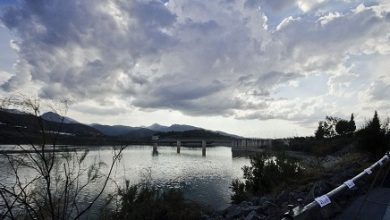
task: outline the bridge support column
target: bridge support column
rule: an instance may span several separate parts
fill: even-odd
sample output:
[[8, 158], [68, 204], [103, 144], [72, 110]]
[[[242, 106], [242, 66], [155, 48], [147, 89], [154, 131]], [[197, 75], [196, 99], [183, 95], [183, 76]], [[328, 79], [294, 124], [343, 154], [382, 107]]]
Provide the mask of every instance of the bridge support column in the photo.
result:
[[206, 156], [206, 141], [204, 140], [202, 140], [202, 156]]
[[177, 140], [177, 153], [180, 154], [181, 142], [180, 140]]
[[153, 155], [158, 155], [158, 151], [157, 150], [159, 137], [157, 136], [152, 136], [153, 150], [152, 155], [155, 156]]
[[159, 143], [155, 142], [153, 144], [153, 155], [157, 155], [158, 153], [157, 146], [158, 148], [158, 144]]

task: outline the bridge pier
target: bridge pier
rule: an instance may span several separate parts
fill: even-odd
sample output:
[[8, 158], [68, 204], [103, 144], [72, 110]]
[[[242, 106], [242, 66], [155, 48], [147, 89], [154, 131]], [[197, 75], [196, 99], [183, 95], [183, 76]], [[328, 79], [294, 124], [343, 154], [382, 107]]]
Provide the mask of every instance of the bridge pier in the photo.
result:
[[180, 154], [181, 142], [180, 140], [177, 140], [177, 153]]
[[153, 153], [151, 154], [156, 155], [158, 154], [158, 149], [157, 151], [159, 137], [157, 136], [152, 136], [153, 148]]
[[204, 140], [202, 140], [202, 156], [206, 156], [206, 141]]
[[157, 155], [158, 153], [158, 144], [159, 143], [155, 142], [153, 144], [153, 155]]

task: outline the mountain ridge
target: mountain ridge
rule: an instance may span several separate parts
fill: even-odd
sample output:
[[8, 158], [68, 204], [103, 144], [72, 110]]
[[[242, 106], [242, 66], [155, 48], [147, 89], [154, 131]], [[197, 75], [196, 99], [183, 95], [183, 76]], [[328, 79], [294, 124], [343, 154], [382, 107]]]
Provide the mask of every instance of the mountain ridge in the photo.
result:
[[[74, 124], [74, 126], [81, 126], [86, 128], [89, 127], [99, 132], [104, 135], [111, 137], [126, 138], [137, 138], [150, 137], [158, 133], [175, 132], [202, 131], [211, 132], [215, 134], [236, 138], [240, 136], [220, 131], [216, 131], [205, 129], [203, 128], [185, 124], [178, 124], [176, 123], [169, 126], [163, 125], [156, 123], [149, 126], [139, 126], [115, 125], [106, 125], [97, 123], [87, 124], [82, 123], [76, 120], [69, 117], [59, 115], [59, 114], [51, 111], [43, 113], [40, 117], [44, 120], [49, 122], [58, 123], [62, 123], [70, 127]], [[29, 113], [24, 113], [20, 111], [12, 109], [1, 109], [1, 111], [21, 116]]]
[[42, 118], [48, 121], [57, 122], [57, 123], [72, 124], [83, 124], [71, 118], [64, 116], [59, 115], [58, 113], [52, 112], [47, 112], [43, 114], [42, 113], [41, 118]]

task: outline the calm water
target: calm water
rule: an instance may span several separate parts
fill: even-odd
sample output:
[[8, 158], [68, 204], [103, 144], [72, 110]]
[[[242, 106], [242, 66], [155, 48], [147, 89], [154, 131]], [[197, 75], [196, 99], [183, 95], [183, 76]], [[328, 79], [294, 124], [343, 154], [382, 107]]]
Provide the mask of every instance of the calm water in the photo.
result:
[[[202, 156], [201, 148], [192, 148], [182, 147], [180, 155], [176, 153], [176, 147], [170, 147], [160, 146], [158, 149], [158, 155], [152, 155], [152, 146], [132, 146], [127, 148], [123, 152], [123, 157], [117, 165], [112, 176], [119, 184], [123, 183], [125, 179], [129, 179], [131, 183], [135, 184], [140, 182], [147, 177], [155, 186], [163, 188], [177, 188], [182, 190], [186, 198], [192, 200], [197, 201], [216, 209], [221, 209], [225, 208], [229, 205], [231, 192], [229, 187], [233, 178], [242, 177], [241, 167], [250, 163], [247, 157], [234, 157], [233, 159], [231, 148], [222, 146], [207, 148], [207, 152], [205, 157]], [[87, 159], [89, 162], [100, 160], [109, 164], [111, 163], [113, 150], [110, 148], [97, 149], [95, 148], [89, 152]], [[113, 189], [112, 183], [106, 191], [108, 192]], [[0, 161], [2, 164], [6, 161]]]

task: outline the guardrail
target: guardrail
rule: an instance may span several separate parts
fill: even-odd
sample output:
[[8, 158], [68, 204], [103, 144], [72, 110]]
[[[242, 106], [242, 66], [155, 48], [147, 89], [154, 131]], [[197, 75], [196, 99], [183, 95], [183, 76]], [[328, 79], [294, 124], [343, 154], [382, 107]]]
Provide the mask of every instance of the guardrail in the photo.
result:
[[331, 203], [334, 198], [338, 195], [354, 187], [356, 181], [372, 174], [375, 169], [382, 166], [386, 163], [390, 161], [390, 152], [387, 152], [382, 158], [377, 161], [360, 173], [351, 179], [346, 181], [342, 184], [336, 188], [329, 192], [321, 196], [316, 198], [310, 203], [305, 206], [301, 205], [295, 207], [291, 209], [283, 215], [282, 220], [300, 220], [307, 219], [309, 211], [313, 210], [315, 208], [321, 208]]

